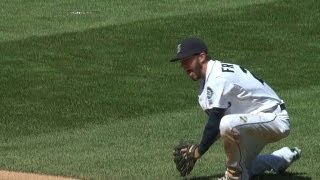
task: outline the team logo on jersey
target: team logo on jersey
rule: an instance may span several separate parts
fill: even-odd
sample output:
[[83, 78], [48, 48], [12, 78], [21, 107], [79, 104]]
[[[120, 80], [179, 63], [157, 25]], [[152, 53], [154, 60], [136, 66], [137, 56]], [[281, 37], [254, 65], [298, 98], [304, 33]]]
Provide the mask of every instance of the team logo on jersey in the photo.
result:
[[207, 87], [207, 100], [208, 98], [209, 105], [213, 104], [212, 95], [213, 97], [213, 90], [209, 87]]
[[177, 49], [177, 53], [180, 53], [181, 49], [181, 44], [178, 44]]

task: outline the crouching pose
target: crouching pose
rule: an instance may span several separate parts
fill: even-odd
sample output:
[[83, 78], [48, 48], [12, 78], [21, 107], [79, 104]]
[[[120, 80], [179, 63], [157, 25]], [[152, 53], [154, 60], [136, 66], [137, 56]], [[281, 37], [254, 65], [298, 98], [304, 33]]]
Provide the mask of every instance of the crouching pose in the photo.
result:
[[288, 136], [290, 131], [290, 119], [284, 102], [273, 90], [269, 85], [246, 69], [238, 65], [214, 60], [209, 57], [207, 47], [202, 40], [195, 38], [189, 38], [182, 41], [178, 46], [178, 51], [176, 57], [170, 61], [180, 61], [182, 67], [190, 78], [195, 81], [200, 79], [200, 86], [199, 103], [202, 108], [208, 115], [208, 120], [203, 131], [203, 135], [199, 144], [190, 144], [179, 146], [174, 153], [174, 160], [182, 176], [188, 175], [191, 171], [195, 163], [210, 147], [218, 138], [222, 138], [225, 152], [227, 158], [225, 175], [220, 180], [237, 179], [246, 180], [255, 175], [261, 174], [267, 170], [271, 170], [277, 173], [285, 171], [289, 166], [292, 163], [300, 157], [301, 151], [298, 147], [292, 148], [284, 147], [267, 155], [259, 155], [262, 150], [268, 143], [272, 143], [280, 140]]

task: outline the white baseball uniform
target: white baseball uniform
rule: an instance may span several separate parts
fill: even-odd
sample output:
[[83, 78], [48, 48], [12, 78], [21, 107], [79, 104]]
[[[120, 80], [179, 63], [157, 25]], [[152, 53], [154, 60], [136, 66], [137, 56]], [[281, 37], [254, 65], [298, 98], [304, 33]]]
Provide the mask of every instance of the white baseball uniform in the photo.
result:
[[294, 155], [290, 150], [290, 152], [285, 149], [277, 151], [271, 155], [265, 156], [257, 156], [266, 144], [277, 141], [289, 135], [290, 127], [289, 117], [287, 111], [279, 106], [284, 103], [272, 89], [264, 82], [245, 69], [235, 64], [223, 63], [217, 60], [210, 60], [207, 65], [206, 78], [202, 83], [201, 93], [199, 96], [199, 103], [203, 110], [207, 111], [213, 108], [221, 108], [226, 109], [220, 123], [220, 135], [223, 140], [225, 150], [227, 157], [227, 168], [237, 169], [242, 172], [241, 179], [247, 179], [252, 175], [258, 174], [271, 169], [278, 171], [285, 170], [290, 164]]

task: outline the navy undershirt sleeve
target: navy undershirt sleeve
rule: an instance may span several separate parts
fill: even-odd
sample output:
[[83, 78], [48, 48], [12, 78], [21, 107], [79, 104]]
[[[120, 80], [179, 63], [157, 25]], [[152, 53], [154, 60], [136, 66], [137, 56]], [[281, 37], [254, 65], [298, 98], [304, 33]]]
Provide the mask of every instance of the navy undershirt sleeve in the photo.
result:
[[203, 155], [218, 138], [219, 138], [220, 132], [219, 128], [221, 119], [223, 117], [225, 110], [226, 109], [214, 108], [206, 111], [209, 116], [207, 123], [204, 129], [202, 139], [199, 145], [198, 150], [201, 156], [202, 155]]

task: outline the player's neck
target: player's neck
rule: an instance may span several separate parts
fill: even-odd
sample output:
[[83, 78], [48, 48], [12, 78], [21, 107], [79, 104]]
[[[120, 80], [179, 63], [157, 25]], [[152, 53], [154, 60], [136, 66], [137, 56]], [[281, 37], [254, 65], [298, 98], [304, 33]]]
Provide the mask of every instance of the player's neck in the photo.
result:
[[201, 73], [201, 79], [206, 80], [207, 64], [207, 62], [202, 64]]

